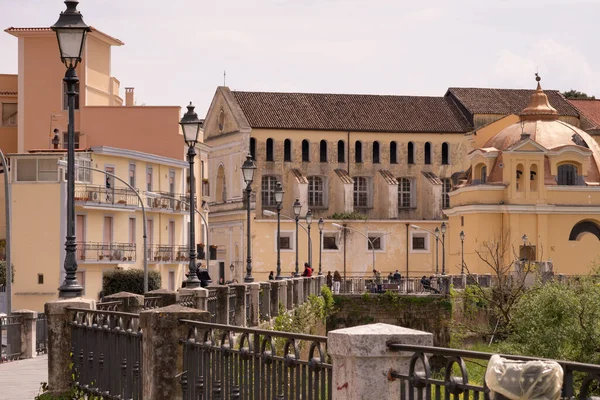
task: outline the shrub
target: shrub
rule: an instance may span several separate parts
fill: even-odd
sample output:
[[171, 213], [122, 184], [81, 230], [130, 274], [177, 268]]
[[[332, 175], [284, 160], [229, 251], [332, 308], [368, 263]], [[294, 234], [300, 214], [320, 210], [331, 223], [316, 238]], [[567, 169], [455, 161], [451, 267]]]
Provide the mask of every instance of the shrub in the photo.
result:
[[[0, 261], [0, 285], [6, 285], [6, 261]], [[11, 282], [14, 283], [15, 273], [15, 268], [13, 263], [12, 268], [12, 277]]]
[[[133, 269], [125, 270], [118, 268], [104, 272], [102, 288], [104, 297], [105, 296], [121, 292], [128, 292], [138, 294], [144, 294], [143, 288], [144, 276], [144, 271], [139, 269]], [[161, 277], [158, 271], [148, 271], [148, 290], [150, 291], [160, 289], [161, 285]]]
[[331, 218], [335, 220], [367, 220], [367, 216], [359, 212], [354, 211], [354, 212], [335, 213]]

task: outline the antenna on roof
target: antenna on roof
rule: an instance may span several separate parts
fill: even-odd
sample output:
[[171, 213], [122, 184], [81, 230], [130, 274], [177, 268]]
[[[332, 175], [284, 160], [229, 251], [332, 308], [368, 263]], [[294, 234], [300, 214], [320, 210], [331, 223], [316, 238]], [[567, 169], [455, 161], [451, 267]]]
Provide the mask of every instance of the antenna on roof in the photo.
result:
[[222, 85], [226, 86], [226, 72], [225, 69], [223, 74], [224, 84]]

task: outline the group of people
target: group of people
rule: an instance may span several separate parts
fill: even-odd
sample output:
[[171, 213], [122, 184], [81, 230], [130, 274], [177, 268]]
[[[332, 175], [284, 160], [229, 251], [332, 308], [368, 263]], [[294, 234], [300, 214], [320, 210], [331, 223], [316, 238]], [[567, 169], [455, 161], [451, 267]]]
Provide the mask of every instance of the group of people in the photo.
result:
[[[304, 270], [301, 276], [306, 277], [310, 277], [312, 276], [314, 271], [308, 262], [304, 262]], [[275, 280], [274, 271], [271, 271], [269, 274], [268, 279], [270, 280]], [[290, 277], [294, 277], [296, 276], [294, 271], [292, 271]]]

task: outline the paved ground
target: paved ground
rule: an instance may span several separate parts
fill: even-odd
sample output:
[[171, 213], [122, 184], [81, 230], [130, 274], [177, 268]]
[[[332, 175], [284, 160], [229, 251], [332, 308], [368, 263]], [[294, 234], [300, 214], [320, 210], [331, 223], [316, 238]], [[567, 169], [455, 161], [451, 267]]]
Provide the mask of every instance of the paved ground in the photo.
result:
[[10, 362], [0, 364], [0, 400], [33, 400], [39, 392], [41, 382], [47, 382], [47, 355], [43, 355], [35, 358]]

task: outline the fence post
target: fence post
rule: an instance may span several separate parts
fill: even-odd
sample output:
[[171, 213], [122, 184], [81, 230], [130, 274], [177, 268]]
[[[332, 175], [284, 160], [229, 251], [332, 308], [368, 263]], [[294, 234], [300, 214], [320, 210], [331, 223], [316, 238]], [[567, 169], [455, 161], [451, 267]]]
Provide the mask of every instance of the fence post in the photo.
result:
[[95, 309], [95, 301], [90, 299], [80, 298], [72, 299], [60, 299], [45, 304], [45, 313], [47, 317], [48, 331], [48, 383], [50, 394], [59, 396], [68, 392], [71, 388], [73, 383], [71, 365], [72, 361], [70, 355], [72, 347], [71, 338], [71, 328], [70, 324], [72, 316], [67, 308]]
[[260, 282], [259, 284], [262, 291], [259, 295], [261, 298], [260, 302], [261, 304], [259, 319], [266, 320], [270, 320], [271, 316], [271, 284], [267, 282]]
[[229, 293], [230, 289], [229, 286], [220, 285], [218, 286], [213, 286], [210, 288], [215, 288], [217, 292], [216, 313], [216, 323], [220, 324], [229, 325]]
[[142, 353], [143, 357], [142, 366], [143, 373], [142, 382], [143, 400], [161, 400], [182, 399], [179, 377], [183, 363], [183, 348], [179, 341], [186, 338], [188, 333], [186, 326], [180, 323], [178, 319], [188, 319], [198, 321], [207, 321], [211, 318], [208, 312], [182, 306], [177, 303], [166, 307], [142, 311], [140, 315], [140, 325], [143, 333], [142, 338]]
[[29, 310], [17, 310], [12, 313], [21, 317], [21, 358], [32, 358], [37, 355], [36, 348], [36, 334], [37, 312]]
[[408, 373], [412, 353], [393, 352], [388, 350], [387, 345], [390, 342], [403, 344], [433, 346], [433, 334], [387, 324], [379, 323], [335, 330], [328, 332], [328, 351], [332, 358], [333, 372], [332, 380], [333, 400], [385, 399], [400, 398], [400, 383], [387, 381], [388, 372], [392, 369], [404, 374]]
[[242, 327], [246, 326], [246, 284], [230, 284], [230, 290], [235, 293], [236, 304], [235, 305], [235, 321], [228, 321], [232, 325]]
[[270, 289], [270, 307], [271, 317], [275, 317], [279, 315], [279, 303], [283, 303], [280, 297], [280, 286], [283, 281], [270, 281], [271, 288]]
[[196, 288], [192, 289], [186, 288], [181, 288], [179, 291], [180, 296], [183, 295], [194, 295], [194, 308], [200, 310], [207, 311], [207, 304], [208, 290], [203, 288]]
[[294, 281], [291, 279], [287, 279], [289, 280], [286, 280], [287, 287], [286, 288], [286, 295], [287, 309], [289, 310], [293, 310], [294, 308]]
[[145, 293], [145, 297], [160, 297], [161, 299], [159, 305], [163, 307], [177, 303], [177, 292], [164, 289], [158, 289]]
[[302, 291], [303, 293], [303, 279], [301, 278], [294, 278], [291, 280], [293, 283], [293, 303], [297, 306], [301, 305], [304, 301]]
[[114, 301], [121, 301], [121, 305], [118, 307], [118, 311], [138, 314], [143, 309], [144, 303], [144, 296], [142, 295], [126, 292], [121, 292], [104, 297], [105, 302]]
[[250, 291], [250, 315], [249, 319], [251, 327], [255, 327], [259, 326], [260, 320], [259, 299], [261, 286], [260, 283], [249, 283], [247, 285]]

